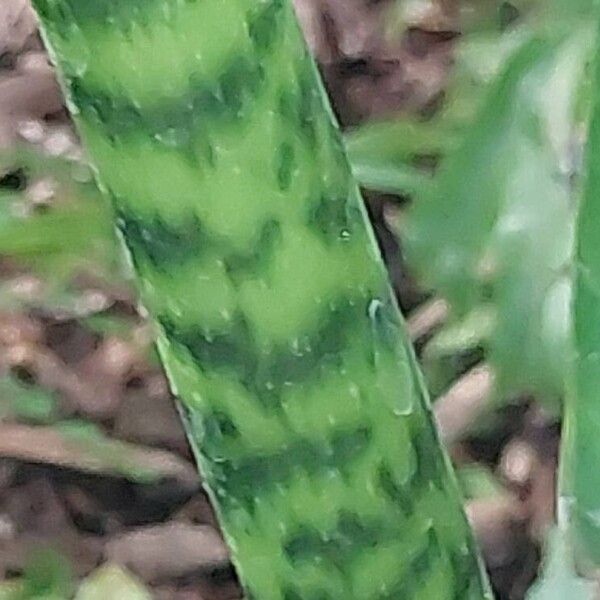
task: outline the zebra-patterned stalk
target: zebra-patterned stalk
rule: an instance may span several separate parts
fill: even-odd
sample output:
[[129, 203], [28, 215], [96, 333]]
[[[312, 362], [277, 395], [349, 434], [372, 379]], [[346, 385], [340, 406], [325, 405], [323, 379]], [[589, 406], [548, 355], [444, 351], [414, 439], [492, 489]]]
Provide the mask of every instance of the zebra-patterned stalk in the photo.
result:
[[340, 136], [288, 0], [35, 0], [46, 40], [58, 66], [73, 113], [104, 190], [109, 195], [138, 280], [142, 302], [159, 327], [159, 349], [174, 391], [181, 400], [189, 435], [248, 597], [260, 600], [473, 600], [489, 597], [450, 468], [436, 438], [424, 389], [358, 192], [343, 152]]

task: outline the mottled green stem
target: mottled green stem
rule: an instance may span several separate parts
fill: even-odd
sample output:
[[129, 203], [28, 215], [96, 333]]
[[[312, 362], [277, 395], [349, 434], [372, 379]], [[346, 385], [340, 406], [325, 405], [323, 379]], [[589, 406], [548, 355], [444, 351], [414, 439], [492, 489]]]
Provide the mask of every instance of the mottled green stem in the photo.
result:
[[142, 302], [159, 326], [159, 349], [174, 391], [181, 400], [189, 434], [248, 597], [260, 600], [480, 599], [488, 594], [449, 465], [435, 434], [427, 400], [362, 202], [344, 155], [340, 136], [288, 0], [35, 0], [46, 39], [56, 61], [81, 134], [98, 173], [99, 182], [111, 199], [138, 280]]

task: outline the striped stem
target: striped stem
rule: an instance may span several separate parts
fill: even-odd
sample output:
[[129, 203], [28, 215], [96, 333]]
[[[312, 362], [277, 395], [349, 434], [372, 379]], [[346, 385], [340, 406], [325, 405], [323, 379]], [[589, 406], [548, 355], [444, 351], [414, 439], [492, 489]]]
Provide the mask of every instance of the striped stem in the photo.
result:
[[179, 397], [192, 444], [248, 597], [260, 600], [482, 599], [488, 594], [448, 461], [440, 447], [430, 416], [428, 401], [357, 187], [352, 179], [337, 127], [288, 0], [35, 0], [46, 40], [56, 61], [77, 125], [95, 166], [101, 187], [112, 199], [117, 222], [137, 276], [142, 303], [159, 326], [159, 350], [174, 391]]

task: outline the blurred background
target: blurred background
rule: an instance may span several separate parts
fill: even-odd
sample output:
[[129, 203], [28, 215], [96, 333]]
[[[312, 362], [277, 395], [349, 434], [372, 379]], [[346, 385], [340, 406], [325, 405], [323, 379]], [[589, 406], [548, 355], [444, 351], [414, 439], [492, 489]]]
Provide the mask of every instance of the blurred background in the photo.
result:
[[[569, 308], [576, 187], [589, 105], [589, 61], [595, 34], [583, 7], [565, 19], [560, 2], [464, 0], [295, 0], [297, 11], [346, 135], [352, 165], [365, 190], [369, 212], [431, 392], [441, 433], [455, 464], [472, 522], [498, 599], [522, 600], [536, 578], [555, 516], [555, 492], [565, 361], [570, 351]], [[200, 487], [187, 443], [152, 345], [153, 330], [136, 311], [136, 299], [116, 245], [107, 208], [97, 192], [38, 33], [36, 20], [27, 0], [0, 1], [0, 598], [62, 598], [101, 599], [227, 600], [241, 597], [209, 504]], [[518, 62], [512, 60], [535, 34], [549, 38], [549, 51]], [[574, 573], [559, 574], [568, 591], [579, 589]]]

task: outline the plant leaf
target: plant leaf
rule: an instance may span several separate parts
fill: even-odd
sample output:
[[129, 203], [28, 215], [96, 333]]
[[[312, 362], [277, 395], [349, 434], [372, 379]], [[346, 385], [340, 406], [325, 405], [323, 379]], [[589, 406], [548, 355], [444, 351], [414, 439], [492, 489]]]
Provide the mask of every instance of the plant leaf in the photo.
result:
[[9, 580], [11, 581], [0, 582], [0, 600], [20, 600], [22, 597], [23, 585], [21, 580]]
[[446, 157], [430, 191], [416, 202], [407, 220], [404, 239], [408, 258], [427, 282], [448, 298], [457, 317], [463, 315], [484, 303], [496, 311], [496, 324], [486, 344], [492, 362], [497, 369], [500, 388], [544, 392], [550, 397], [562, 393], [569, 348], [569, 304], [575, 207], [571, 182], [572, 166], [569, 155], [575, 98], [592, 39], [589, 27], [580, 24], [567, 36], [538, 36], [526, 43], [512, 56], [505, 71], [492, 87], [480, 113], [457, 150]]
[[495, 327], [495, 313], [492, 307], [481, 305], [473, 309], [461, 320], [448, 323], [428, 341], [423, 350], [424, 359], [434, 359], [452, 356], [457, 353], [473, 350], [489, 338]]
[[485, 98], [485, 93], [490, 84], [502, 71], [512, 54], [532, 36], [528, 28], [523, 27], [502, 33], [490, 31], [469, 35], [457, 45], [457, 65], [452, 74], [446, 93], [446, 102], [435, 116], [426, 121], [409, 117], [389, 121], [371, 122], [357, 127], [346, 133], [345, 142], [355, 177], [364, 188], [403, 195], [421, 195], [430, 182], [430, 173], [414, 164], [421, 158], [436, 158], [457, 150], [465, 133]]
[[75, 600], [105, 600], [113, 598], [120, 600], [151, 600], [151, 596], [147, 589], [130, 573], [120, 566], [108, 564], [96, 569], [81, 585], [76, 594]]
[[[0, 167], [1, 171], [24, 169], [28, 175], [52, 180], [56, 186], [56, 200], [43, 212], [35, 211], [27, 197], [25, 191], [0, 191], [0, 254], [26, 267], [45, 280], [45, 292], [37, 302], [45, 308], [66, 307], [77, 303], [70, 285], [75, 276], [86, 272], [106, 281], [125, 280], [127, 276], [126, 268], [115, 233], [110, 208], [93, 183], [85, 178], [79, 178], [78, 171], [84, 169], [84, 165], [67, 160], [54, 158], [21, 149], [11, 153], [0, 153]], [[13, 308], [32, 304], [31, 300], [23, 302], [11, 295], [10, 286], [0, 290], [0, 306]]]
[[497, 498], [506, 494], [506, 490], [495, 475], [489, 468], [479, 465], [466, 465], [457, 469], [457, 478], [464, 496], [467, 500], [483, 498]]
[[57, 399], [52, 393], [40, 387], [25, 385], [11, 376], [0, 377], [0, 420], [7, 419], [12, 419], [41, 424], [51, 423], [57, 415]]
[[57, 552], [51, 549], [44, 549], [36, 552], [31, 556], [23, 574], [22, 580], [23, 584], [22, 589], [17, 594], [16, 600], [63, 600], [72, 596], [73, 576], [71, 566], [67, 559]]
[[573, 305], [574, 311], [574, 334], [577, 353], [565, 405], [565, 423], [563, 427], [563, 448], [561, 486], [562, 503], [569, 509], [566, 518], [572, 529], [579, 561], [584, 568], [600, 566], [600, 445], [599, 431], [600, 417], [600, 99], [598, 92], [600, 81], [600, 46], [595, 66], [595, 104], [588, 138], [586, 164], [587, 171], [582, 203], [578, 218], [575, 297]]
[[595, 600], [597, 591], [597, 586], [591, 582], [580, 577], [576, 574], [572, 557], [572, 552], [565, 533], [555, 528], [549, 537], [543, 569], [540, 579], [531, 589], [527, 596], [527, 600], [576, 600]]

